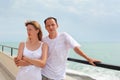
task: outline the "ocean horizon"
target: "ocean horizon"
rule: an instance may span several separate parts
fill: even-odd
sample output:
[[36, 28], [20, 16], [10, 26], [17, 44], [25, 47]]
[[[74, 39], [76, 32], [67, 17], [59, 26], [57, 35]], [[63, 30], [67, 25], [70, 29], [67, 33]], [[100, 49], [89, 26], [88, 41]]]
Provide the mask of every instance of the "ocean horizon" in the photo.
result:
[[[120, 66], [120, 61], [119, 63], [120, 59], [119, 57], [120, 55], [120, 42], [79, 42], [81, 46], [81, 50], [86, 54], [92, 58], [94, 58], [100, 60], [102, 63], [115, 65]], [[82, 72], [91, 76], [97, 78], [97, 80], [120, 80], [120, 71], [108, 69], [99, 67], [95, 67], [90, 65], [81, 64], [69, 61], [67, 63], [67, 69], [69, 69], [74, 70], [78, 72]], [[0, 42], [0, 45], [4, 45], [13, 47], [18, 48], [19, 42]], [[84, 58], [83, 58], [77, 54], [72, 50], [70, 50], [69, 53], [69, 57], [73, 58], [78, 59], [84, 60]], [[8, 49], [4, 50], [9, 52], [5, 52], [7, 53], [11, 52]], [[14, 54], [15, 56], [17, 53], [17, 51], [15, 51]]]

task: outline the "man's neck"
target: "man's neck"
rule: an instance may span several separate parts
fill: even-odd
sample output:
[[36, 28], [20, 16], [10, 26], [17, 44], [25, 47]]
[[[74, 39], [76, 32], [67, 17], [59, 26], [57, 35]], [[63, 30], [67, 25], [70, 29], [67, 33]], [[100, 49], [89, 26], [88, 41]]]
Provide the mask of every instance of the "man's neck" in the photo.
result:
[[49, 34], [49, 38], [52, 39], [56, 38], [58, 34], [56, 31], [55, 33], [51, 34]]

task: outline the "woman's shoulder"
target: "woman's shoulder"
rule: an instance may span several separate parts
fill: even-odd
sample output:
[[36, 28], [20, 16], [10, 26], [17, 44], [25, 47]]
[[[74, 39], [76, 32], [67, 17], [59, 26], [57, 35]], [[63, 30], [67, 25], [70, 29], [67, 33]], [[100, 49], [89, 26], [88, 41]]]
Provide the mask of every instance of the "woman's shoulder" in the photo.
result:
[[26, 43], [22, 41], [21, 41], [19, 44], [19, 46], [22, 46]]
[[20, 44], [25, 44], [25, 42], [21, 41]]
[[20, 42], [19, 44], [19, 48], [24, 48], [25, 42]]

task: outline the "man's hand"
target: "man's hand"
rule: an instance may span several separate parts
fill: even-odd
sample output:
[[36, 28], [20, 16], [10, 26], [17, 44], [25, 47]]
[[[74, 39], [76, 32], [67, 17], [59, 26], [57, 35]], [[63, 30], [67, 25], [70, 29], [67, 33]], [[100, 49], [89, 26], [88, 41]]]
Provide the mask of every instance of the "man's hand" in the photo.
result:
[[96, 63], [100, 63], [101, 61], [95, 59], [89, 58], [88, 62], [94, 66], [96, 66], [95, 63], [96, 61]]

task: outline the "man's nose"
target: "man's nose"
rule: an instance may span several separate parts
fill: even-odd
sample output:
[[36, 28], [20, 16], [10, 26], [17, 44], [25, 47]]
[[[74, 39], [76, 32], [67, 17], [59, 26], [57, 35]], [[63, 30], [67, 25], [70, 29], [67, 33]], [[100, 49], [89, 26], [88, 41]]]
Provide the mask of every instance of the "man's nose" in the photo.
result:
[[54, 26], [50, 26], [50, 29], [54, 28], [52, 27]]

